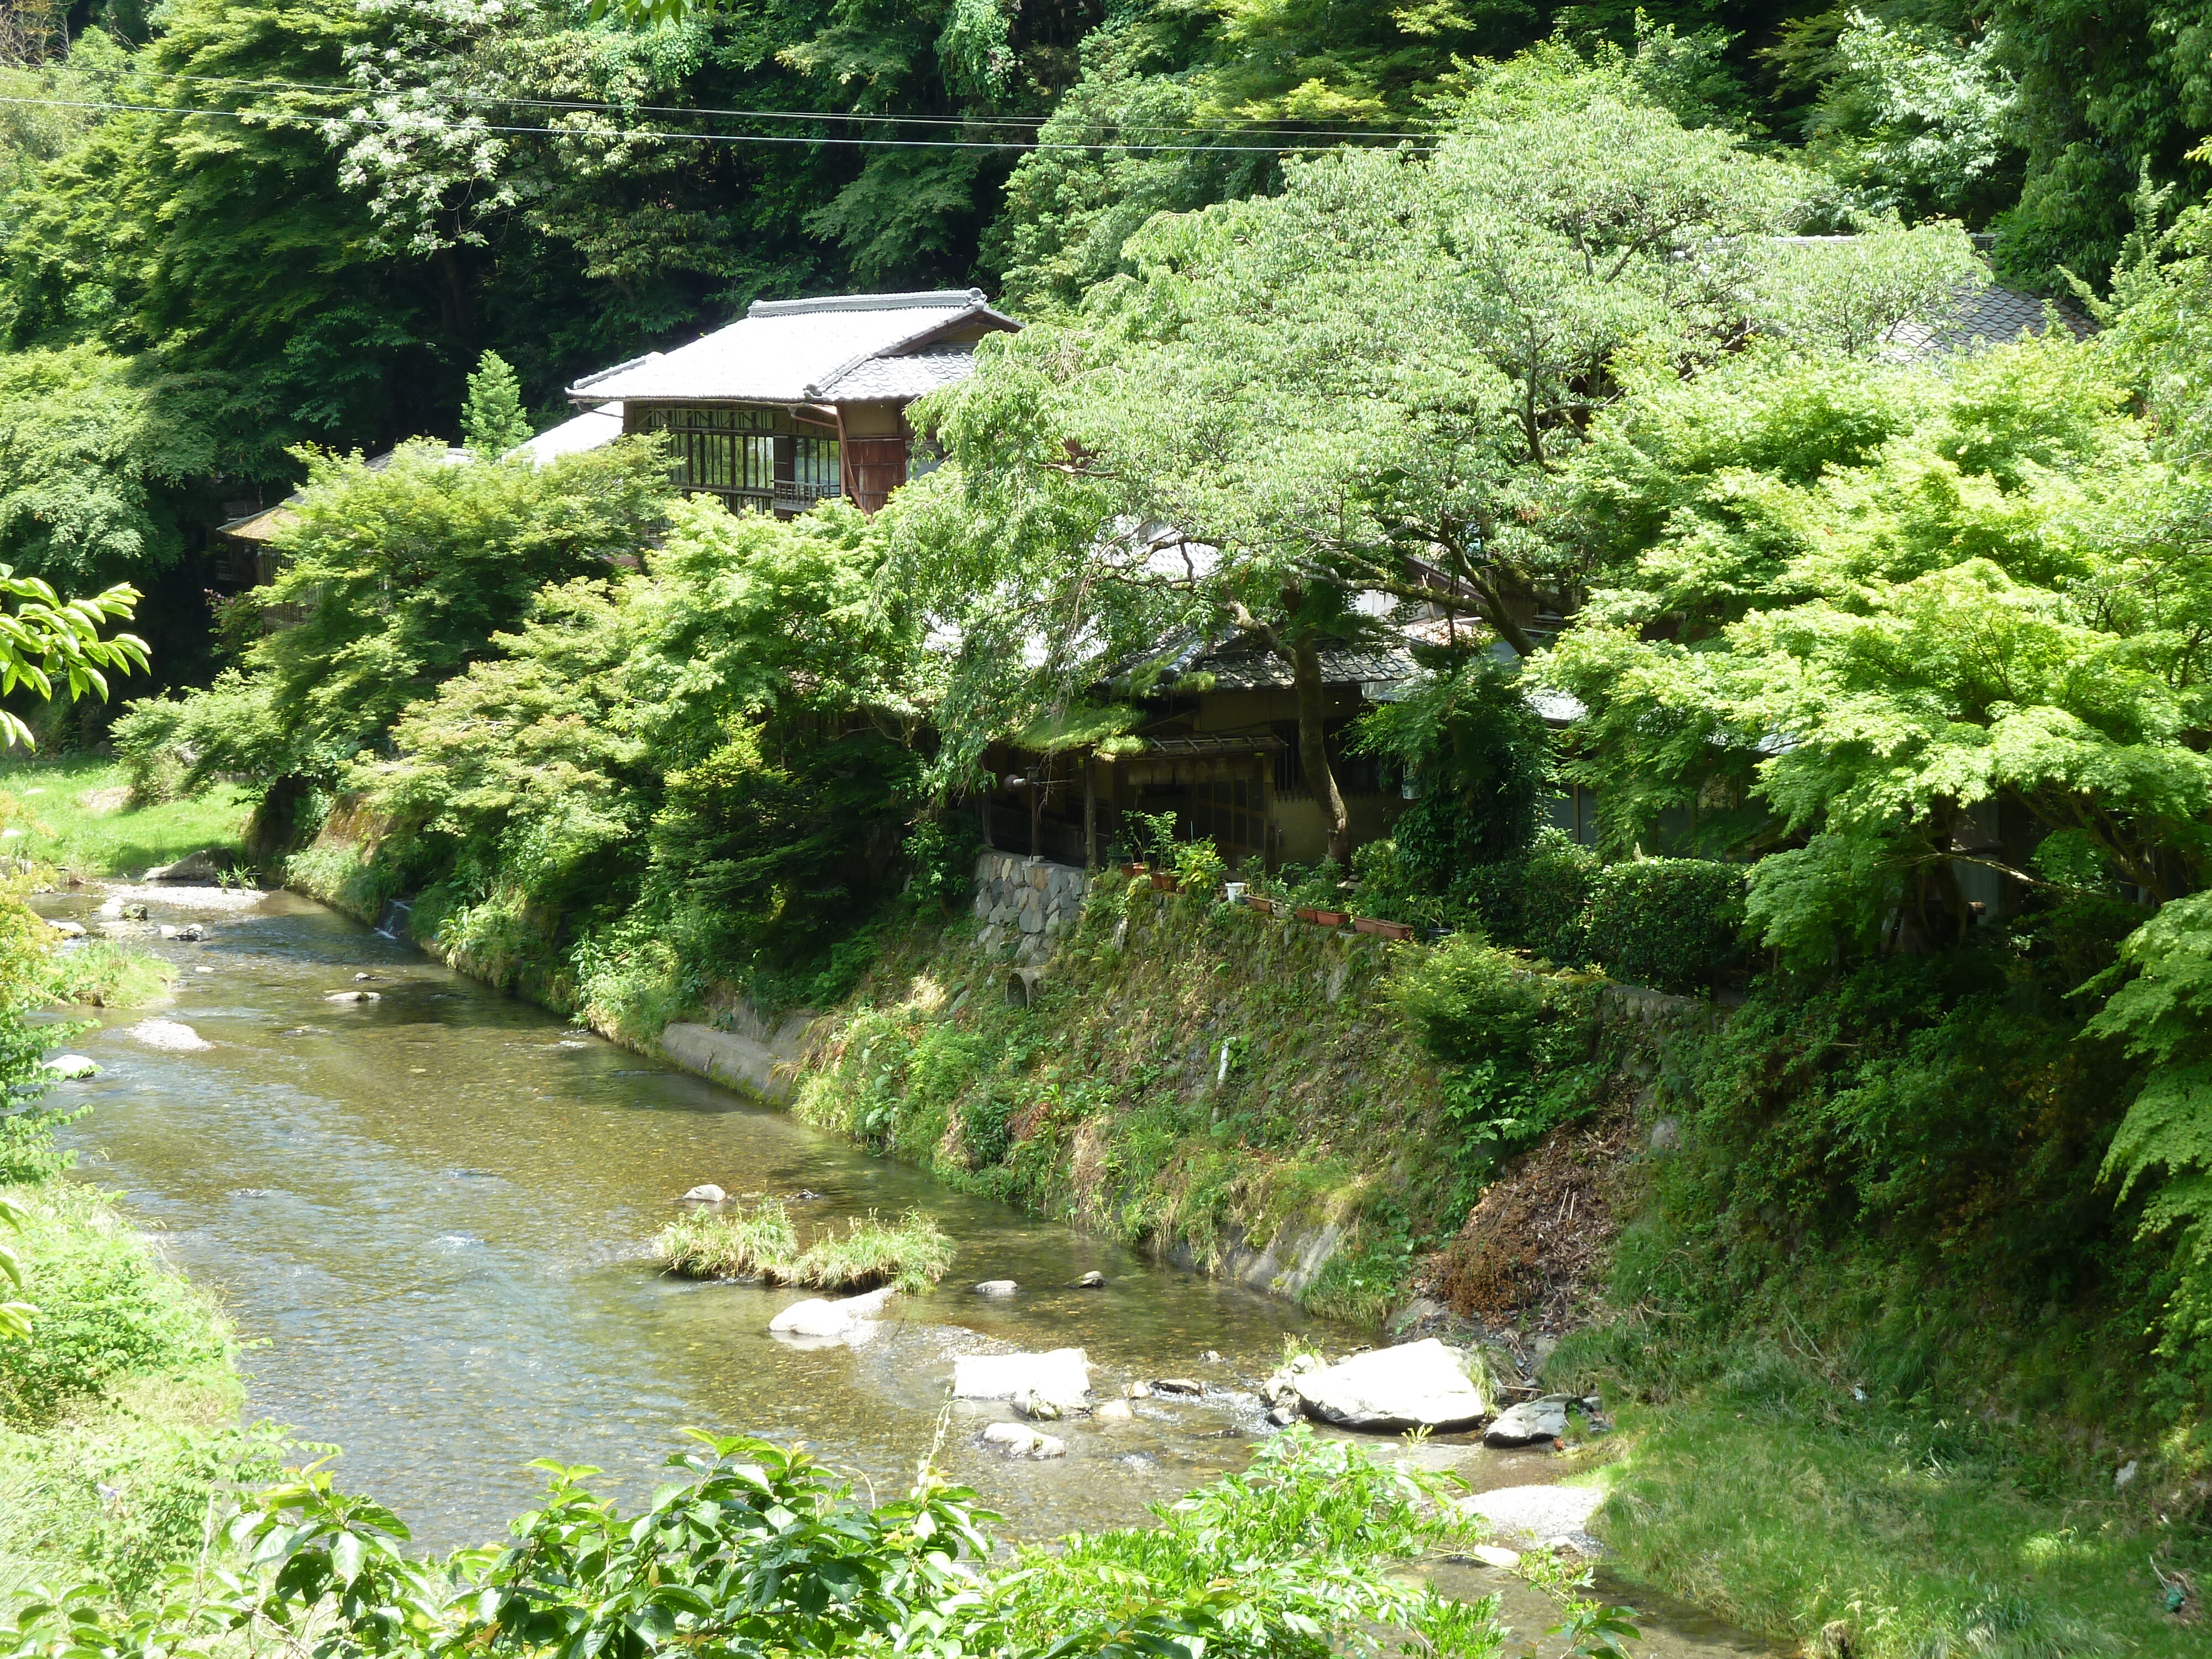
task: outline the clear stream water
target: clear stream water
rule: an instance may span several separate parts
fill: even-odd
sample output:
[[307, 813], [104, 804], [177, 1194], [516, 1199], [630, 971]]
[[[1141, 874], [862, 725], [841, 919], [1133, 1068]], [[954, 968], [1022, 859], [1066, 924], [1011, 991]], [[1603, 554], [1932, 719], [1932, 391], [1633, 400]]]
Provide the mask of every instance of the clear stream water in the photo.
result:
[[[599, 1465], [604, 1489], [641, 1498], [689, 1427], [799, 1443], [889, 1496], [930, 1450], [1025, 1538], [1141, 1521], [1146, 1508], [1243, 1463], [1264, 1425], [1253, 1389], [1295, 1332], [1335, 1349], [1359, 1340], [1276, 1300], [1169, 1268], [1114, 1243], [962, 1194], [702, 1081], [640, 1058], [433, 964], [410, 948], [297, 896], [131, 889], [158, 922], [201, 922], [204, 943], [143, 940], [183, 970], [174, 1004], [148, 1013], [188, 1023], [212, 1048], [161, 1053], [129, 1034], [145, 1013], [115, 1013], [75, 1044], [106, 1069], [65, 1095], [95, 1109], [68, 1131], [85, 1178], [117, 1188], [174, 1262], [222, 1297], [246, 1345], [250, 1413], [342, 1448], [340, 1482], [392, 1504], [432, 1549], [492, 1540], [543, 1485], [532, 1458]], [[956, 1238], [960, 1255], [945, 1285], [902, 1302], [877, 1340], [858, 1349], [797, 1350], [767, 1335], [770, 1317], [800, 1293], [664, 1278], [648, 1252], [680, 1193], [708, 1180], [737, 1194], [820, 1194], [793, 1206], [804, 1226], [921, 1205]], [[939, 1443], [952, 1356], [966, 1351], [1083, 1346], [1103, 1390], [1126, 1380], [1188, 1376], [1207, 1387], [1196, 1402], [1140, 1401], [1133, 1425], [1056, 1425], [1071, 1449], [1065, 1461], [1005, 1463], [975, 1440], [999, 1408], [956, 1407]], [[1547, 1480], [1541, 1457], [1437, 1446], [1478, 1487]], [[1658, 1652], [1753, 1651], [1709, 1620], [1672, 1608]], [[43, 900], [47, 914], [94, 921], [100, 892]], [[1019, 1296], [988, 1300], [966, 1287], [983, 1279], [1015, 1279]], [[1462, 1589], [1522, 1595], [1516, 1581], [1477, 1572]], [[374, 988], [381, 1001], [345, 1007], [326, 996]], [[1108, 1276], [1103, 1291], [1071, 1288], [1090, 1269]]]

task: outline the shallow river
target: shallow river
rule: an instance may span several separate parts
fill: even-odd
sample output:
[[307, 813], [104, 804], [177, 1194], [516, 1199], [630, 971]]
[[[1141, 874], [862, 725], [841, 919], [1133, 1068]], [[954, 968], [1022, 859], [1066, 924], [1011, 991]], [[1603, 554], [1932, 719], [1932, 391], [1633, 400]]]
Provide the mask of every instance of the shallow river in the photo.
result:
[[[1199, 1402], [1140, 1401], [1135, 1425], [1064, 1424], [1065, 1461], [1006, 1464], [974, 1443], [998, 1408], [957, 1407], [937, 1456], [1024, 1537], [1138, 1521], [1146, 1506], [1243, 1463], [1263, 1425], [1252, 1389], [1298, 1331], [1332, 1348], [1355, 1345], [1359, 1334], [1316, 1325], [1289, 1304], [1167, 1268], [1110, 1243], [961, 1194], [707, 1083], [639, 1058], [431, 963], [411, 949], [295, 896], [132, 891], [160, 921], [203, 923], [204, 943], [148, 941], [184, 972], [169, 1017], [215, 1045], [199, 1053], [159, 1053], [129, 1035], [141, 1014], [115, 1013], [76, 1044], [106, 1070], [64, 1094], [96, 1109], [65, 1133], [82, 1152], [85, 1177], [120, 1189], [175, 1262], [221, 1295], [248, 1348], [249, 1412], [343, 1449], [340, 1482], [392, 1503], [431, 1548], [490, 1540], [540, 1486], [532, 1458], [599, 1465], [605, 1487], [639, 1498], [688, 1427], [799, 1441], [890, 1496], [937, 1440], [952, 1355], [1001, 1347], [1084, 1346], [1103, 1390], [1127, 1379], [1190, 1376], [1207, 1385]], [[770, 1317], [802, 1293], [670, 1279], [654, 1270], [649, 1246], [686, 1188], [711, 1180], [736, 1194], [820, 1194], [793, 1206], [803, 1226], [922, 1205], [959, 1244], [952, 1275], [934, 1292], [894, 1304], [899, 1313], [867, 1346], [801, 1352], [767, 1335]], [[1545, 1480], [1540, 1460], [1468, 1448], [1453, 1458], [1479, 1486]], [[1734, 1650], [1725, 1633], [1683, 1614], [1665, 1651]], [[356, 1007], [327, 1002], [361, 973], [382, 1000]], [[100, 894], [46, 902], [47, 913], [92, 920]], [[966, 1287], [988, 1278], [1018, 1280], [1018, 1297], [988, 1300]], [[1092, 1268], [1109, 1279], [1103, 1291], [1069, 1287]]]

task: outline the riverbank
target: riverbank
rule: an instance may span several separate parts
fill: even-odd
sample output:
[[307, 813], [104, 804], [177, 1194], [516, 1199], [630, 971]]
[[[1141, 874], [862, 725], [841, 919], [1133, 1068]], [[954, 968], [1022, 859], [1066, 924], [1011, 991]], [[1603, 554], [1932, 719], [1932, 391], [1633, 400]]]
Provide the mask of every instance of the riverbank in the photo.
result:
[[[2064, 1370], [2087, 1382], [2073, 1313], [2046, 1334], [1950, 1345], [1989, 1369], [1938, 1364], [1862, 1401], [1840, 1375], [1806, 1381], [1799, 1345], [1836, 1344], [1854, 1320], [1906, 1316], [1838, 1298], [1808, 1336], [1782, 1304], [1746, 1304], [1740, 1328], [1691, 1334], [1665, 1302], [1613, 1316], [1613, 1237], [1653, 1224], [1662, 1155], [1703, 1132], [1721, 1156], [1726, 1126], [1698, 1122], [1718, 1064], [1667, 1005], [1619, 994], [1615, 1028], [1587, 1048], [1599, 1115], [1507, 1170], [1453, 1249], [1424, 1262], [1415, 1241], [1455, 1231], [1448, 1080], [1426, 1057], [1388, 991], [1394, 957], [1381, 943], [1154, 892], [1102, 888], [1036, 974], [983, 951], [972, 921], [913, 921], [883, 931], [870, 972], [833, 1012], [777, 1033], [732, 1002], [696, 1009], [696, 1024], [757, 1049], [798, 1114], [969, 1191], [988, 1194], [1370, 1322], [1403, 1303], [1424, 1273], [1448, 1297], [1529, 1285], [1481, 1322], [1543, 1363], [1551, 1386], [1601, 1389], [1627, 1409], [1599, 1530], [1626, 1575], [1778, 1641], [1885, 1659], [1966, 1651], [2013, 1659], [2078, 1652], [2184, 1653], [2202, 1633], [2196, 1587], [2206, 1580], [2202, 1471], [2185, 1425], [2161, 1443], [2153, 1417], [2102, 1382], [2052, 1395], [2012, 1381]], [[1917, 1233], [1863, 1231], [1840, 1254], [1882, 1284], [1909, 1286]], [[1543, 1221], [1596, 1200], [1599, 1216], [1572, 1252], [1546, 1249]], [[1765, 1273], [1778, 1286], [1824, 1272], [1781, 1247]], [[1946, 1305], [1971, 1306], [1983, 1287], [1954, 1269]], [[1499, 1249], [1492, 1221], [1533, 1215]], [[1680, 1224], [1715, 1213], [1684, 1189]], [[2103, 1370], [2124, 1365], [2141, 1336], [2105, 1353]], [[1772, 1164], [1788, 1154], [1780, 1144], [1745, 1154]], [[2137, 1484], [2112, 1484], [2131, 1460]]]
[[25, 1269], [24, 1298], [37, 1309], [30, 1342], [0, 1345], [0, 1598], [37, 1581], [62, 1585], [95, 1577], [127, 1595], [150, 1587], [167, 1564], [198, 1552], [228, 1497], [272, 1477], [278, 1467], [273, 1439], [239, 1425], [244, 1395], [231, 1328], [213, 1297], [168, 1267], [149, 1239], [129, 1224], [107, 1194], [58, 1178], [6, 1188], [27, 1218], [16, 1243]]

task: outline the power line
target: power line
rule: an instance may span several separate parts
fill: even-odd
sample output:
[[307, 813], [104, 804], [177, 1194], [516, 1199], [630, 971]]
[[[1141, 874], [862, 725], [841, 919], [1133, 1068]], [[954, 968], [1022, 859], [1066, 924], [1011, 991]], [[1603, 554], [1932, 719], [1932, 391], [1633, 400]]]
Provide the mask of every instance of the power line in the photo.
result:
[[[719, 118], [913, 125], [937, 126], [1035, 129], [1049, 117], [955, 117], [625, 104], [599, 100], [536, 99], [479, 91], [457, 90], [434, 94], [453, 100], [550, 110], [673, 115]], [[1241, 137], [1282, 134], [1307, 138], [1361, 138], [1434, 141], [1435, 131], [1358, 127], [1312, 127], [1279, 122], [1212, 125], [1140, 124], [1145, 131], [1188, 136], [1215, 132]], [[198, 84], [303, 93], [350, 99], [431, 90], [427, 88], [393, 88], [382, 94], [357, 85], [191, 75], [183, 72], [145, 70], [137, 73]]]
[[[912, 149], [983, 149], [1005, 151], [1267, 154], [1329, 146], [1286, 143], [1234, 145], [1016, 140], [903, 139], [847, 136], [722, 133], [636, 128], [600, 131], [556, 127], [473, 122], [468, 129], [473, 132], [567, 138], [641, 138], [724, 144], [811, 145]], [[319, 115], [295, 112], [0, 96], [0, 106], [222, 118], [275, 125], [287, 123], [350, 129], [420, 130], [416, 122], [362, 115]], [[1419, 147], [1415, 153], [1431, 153], [1438, 145]]]

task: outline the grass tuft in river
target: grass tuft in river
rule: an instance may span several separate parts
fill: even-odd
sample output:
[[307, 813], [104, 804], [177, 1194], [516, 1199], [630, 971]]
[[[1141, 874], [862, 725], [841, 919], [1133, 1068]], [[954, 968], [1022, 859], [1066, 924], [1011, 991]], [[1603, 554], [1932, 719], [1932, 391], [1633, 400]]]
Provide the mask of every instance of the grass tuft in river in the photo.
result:
[[669, 1224], [656, 1243], [662, 1266], [679, 1276], [704, 1279], [757, 1279], [772, 1285], [860, 1291], [890, 1284], [915, 1291], [939, 1280], [949, 1269], [957, 1249], [933, 1218], [915, 1209], [887, 1224], [871, 1212], [866, 1218], [849, 1218], [842, 1232], [827, 1227], [801, 1250], [795, 1227], [781, 1201], [772, 1200], [749, 1212], [720, 1213], [702, 1207]]

